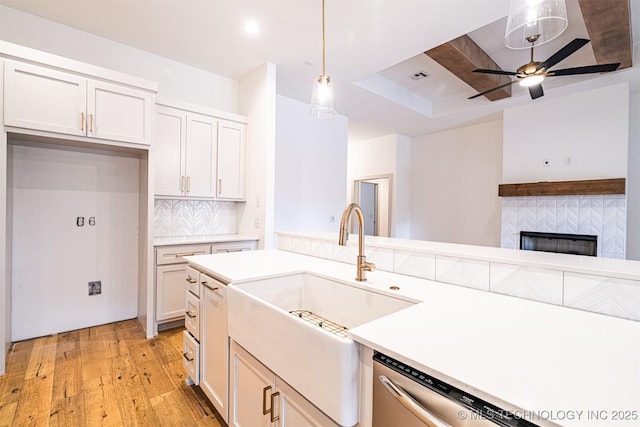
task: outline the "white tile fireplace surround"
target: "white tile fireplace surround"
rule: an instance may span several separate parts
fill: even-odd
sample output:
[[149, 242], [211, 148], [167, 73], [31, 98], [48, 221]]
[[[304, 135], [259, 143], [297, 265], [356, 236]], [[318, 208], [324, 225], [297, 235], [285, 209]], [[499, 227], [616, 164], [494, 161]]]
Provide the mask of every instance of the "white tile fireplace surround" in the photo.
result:
[[597, 253], [598, 257], [625, 259], [626, 214], [627, 212], [625, 195], [576, 195], [574, 196], [540, 196], [518, 197], [502, 197], [501, 246], [504, 248], [519, 249], [520, 231], [597, 235], [598, 239], [597, 244]]
[[208, 200], [155, 199], [154, 204], [154, 237], [170, 237], [204, 235], [235, 234], [237, 230], [236, 202], [224, 202]]

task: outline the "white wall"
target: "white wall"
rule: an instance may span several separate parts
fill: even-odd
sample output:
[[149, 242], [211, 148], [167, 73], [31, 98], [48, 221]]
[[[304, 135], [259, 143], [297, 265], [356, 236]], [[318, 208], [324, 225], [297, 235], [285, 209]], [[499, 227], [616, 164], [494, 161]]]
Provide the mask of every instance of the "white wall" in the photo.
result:
[[413, 138], [411, 172], [411, 239], [426, 240], [489, 246], [500, 246], [500, 200], [497, 195], [498, 186], [502, 177], [502, 120], [485, 123]]
[[159, 95], [187, 102], [214, 108], [229, 112], [237, 112], [237, 97], [238, 83], [234, 80], [204, 71], [163, 57], [56, 23], [0, 5], [0, 39], [13, 43], [114, 70], [145, 78], [159, 83]]
[[340, 217], [346, 205], [347, 138], [348, 128], [347, 118], [339, 115], [331, 119], [318, 119], [309, 115], [309, 105], [283, 96], [277, 95], [275, 162], [275, 189], [274, 222], [276, 231], [338, 231]]
[[[94, 152], [14, 145], [9, 147], [12, 165], [12, 291], [12, 323], [11, 340], [14, 341], [136, 317], [138, 308], [138, 256], [139, 158], [120, 155], [108, 155]], [[102, 281], [102, 295], [88, 296], [88, 281]], [[81, 228], [76, 225], [77, 216], [83, 216], [86, 222]], [[91, 216], [95, 217], [95, 226], [88, 225]]]
[[629, 146], [628, 163], [627, 186], [627, 220], [626, 259], [640, 260], [640, 92], [631, 93], [630, 100], [629, 123]]
[[[627, 177], [627, 158], [629, 123], [629, 89], [627, 83], [616, 85], [575, 94], [560, 98], [537, 100], [521, 107], [511, 109], [504, 111], [504, 134], [503, 183], [510, 183]], [[565, 157], [571, 157], [573, 165], [565, 165]], [[543, 159], [547, 159], [551, 162], [549, 167], [543, 166]]]
[[410, 163], [411, 149], [411, 138], [401, 135], [393, 134], [367, 140], [351, 141], [348, 145], [348, 161], [347, 192], [348, 200], [353, 200], [354, 180], [391, 175], [390, 208], [390, 236], [401, 238], [410, 238], [410, 179], [411, 167]]
[[247, 136], [248, 145], [247, 174], [247, 186], [246, 203], [239, 206], [238, 232], [242, 234], [257, 235], [260, 239], [259, 248], [274, 248], [274, 227], [273, 210], [275, 141], [276, 81], [276, 68], [274, 64], [267, 63], [250, 73], [241, 80], [239, 90], [239, 103], [240, 113], [247, 116], [249, 121]]

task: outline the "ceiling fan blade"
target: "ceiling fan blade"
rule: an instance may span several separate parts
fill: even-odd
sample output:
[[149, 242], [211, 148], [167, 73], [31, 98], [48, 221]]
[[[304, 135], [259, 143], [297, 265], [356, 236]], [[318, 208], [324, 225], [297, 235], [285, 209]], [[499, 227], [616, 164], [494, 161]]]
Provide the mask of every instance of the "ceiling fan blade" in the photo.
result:
[[538, 85], [529, 86], [529, 92], [532, 100], [543, 96], [544, 94], [543, 89], [541, 84], [536, 84]]
[[546, 74], [548, 76], [558, 76], [575, 75], [582, 74], [599, 73], [615, 71], [619, 67], [620, 63], [613, 63], [609, 64], [604, 64], [588, 66], [577, 67], [551, 71]]
[[513, 80], [508, 83], [504, 84], [498, 86], [482, 92], [472, 96], [467, 99], [473, 99], [486, 94], [493, 91], [497, 90], [510, 85], [516, 82], [518, 80]]
[[474, 69], [473, 72], [489, 74], [505, 75], [509, 75], [514, 76], [518, 74], [515, 72], [499, 70], [481, 69]]
[[543, 69], [547, 70], [563, 60], [569, 56], [574, 53], [589, 42], [591, 40], [579, 38], [576, 38], [539, 65], [536, 70], [538, 71]]

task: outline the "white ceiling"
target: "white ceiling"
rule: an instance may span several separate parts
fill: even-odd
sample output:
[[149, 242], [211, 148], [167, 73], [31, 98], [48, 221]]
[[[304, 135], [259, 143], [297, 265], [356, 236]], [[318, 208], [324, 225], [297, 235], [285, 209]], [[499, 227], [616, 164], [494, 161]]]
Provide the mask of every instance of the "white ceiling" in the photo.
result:
[[[503, 39], [509, 0], [326, 0], [327, 71], [336, 86], [336, 97], [339, 113], [349, 117], [350, 138], [360, 139], [395, 133], [412, 136], [425, 134], [462, 124], [497, 117], [503, 109], [529, 102], [537, 102], [576, 91], [620, 81], [633, 81], [634, 89], [640, 86], [639, 66], [601, 76], [577, 77], [560, 77], [544, 80], [545, 97], [531, 101], [527, 91], [514, 84], [512, 98], [494, 102], [481, 98], [467, 100], [475, 91], [422, 53], [467, 32], [504, 70], [513, 70], [530, 60], [528, 50], [511, 50], [504, 47]], [[321, 42], [320, 33], [321, 0], [0, 0], [1, 4], [237, 80], [266, 61], [277, 64], [277, 93], [307, 103], [313, 80], [320, 73]], [[536, 60], [544, 60], [575, 37], [588, 38], [576, 0], [567, 0], [569, 27], [561, 37], [536, 49]], [[587, 45], [555, 68], [595, 64], [592, 52]], [[260, 26], [260, 33], [251, 37], [243, 31], [245, 19], [254, 18]], [[639, 29], [640, 0], [631, 0], [633, 27]], [[415, 82], [408, 76], [423, 70], [431, 76]], [[633, 34], [636, 52], [640, 45], [640, 31]]]

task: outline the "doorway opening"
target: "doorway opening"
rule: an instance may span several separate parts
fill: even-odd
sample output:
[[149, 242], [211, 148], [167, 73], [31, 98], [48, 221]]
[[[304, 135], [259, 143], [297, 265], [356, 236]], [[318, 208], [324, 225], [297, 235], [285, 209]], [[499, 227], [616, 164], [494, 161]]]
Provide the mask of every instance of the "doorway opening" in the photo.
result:
[[354, 201], [361, 207], [364, 218], [364, 235], [390, 237], [390, 176], [378, 176], [358, 179], [354, 181]]

